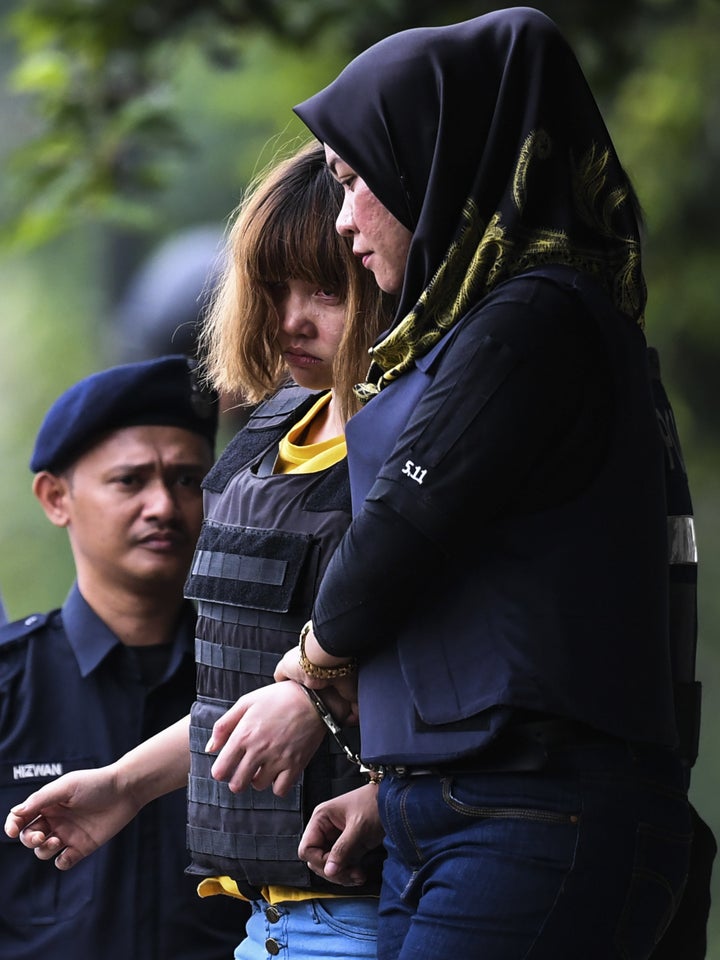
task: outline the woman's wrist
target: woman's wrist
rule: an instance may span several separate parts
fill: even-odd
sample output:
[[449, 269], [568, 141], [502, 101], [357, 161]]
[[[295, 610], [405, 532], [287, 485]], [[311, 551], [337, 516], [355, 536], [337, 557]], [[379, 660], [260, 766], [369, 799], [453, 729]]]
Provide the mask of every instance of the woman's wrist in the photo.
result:
[[353, 675], [356, 671], [357, 665], [355, 659], [343, 658], [336, 658], [325, 652], [316, 640], [312, 627], [312, 621], [308, 621], [301, 630], [299, 641], [299, 661], [301, 669], [310, 677], [316, 679], [337, 679]]
[[186, 784], [190, 766], [189, 735], [189, 715], [133, 748], [110, 765], [119, 790], [132, 795], [140, 809], [149, 802]]

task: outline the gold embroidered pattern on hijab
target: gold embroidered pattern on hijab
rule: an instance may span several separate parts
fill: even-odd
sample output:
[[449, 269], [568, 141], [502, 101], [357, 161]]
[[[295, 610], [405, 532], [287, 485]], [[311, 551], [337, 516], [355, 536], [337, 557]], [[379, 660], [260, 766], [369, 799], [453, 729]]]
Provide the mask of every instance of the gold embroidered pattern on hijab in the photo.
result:
[[[410, 368], [416, 359], [422, 356], [464, 315], [468, 308], [500, 282], [532, 267], [547, 264], [568, 265], [596, 276], [608, 290], [617, 308], [643, 322], [641, 310], [644, 294], [639, 245], [634, 239], [620, 236], [612, 229], [612, 215], [629, 200], [629, 188], [605, 189], [609, 151], [600, 151], [594, 143], [573, 170], [573, 192], [575, 212], [584, 223], [609, 242], [604, 249], [582, 248], [574, 244], [563, 230], [547, 228], [525, 228], [521, 221], [513, 225], [513, 237], [508, 237], [500, 212], [494, 214], [487, 225], [482, 224], [475, 201], [470, 197], [464, 205], [459, 233], [450, 246], [440, 266], [413, 308], [370, 353], [372, 360], [367, 380], [354, 388], [360, 399], [366, 401]], [[527, 137], [517, 161], [512, 190], [514, 204], [521, 216], [525, 204], [527, 176], [530, 164], [548, 157], [552, 150], [551, 140], [544, 131], [536, 131]]]

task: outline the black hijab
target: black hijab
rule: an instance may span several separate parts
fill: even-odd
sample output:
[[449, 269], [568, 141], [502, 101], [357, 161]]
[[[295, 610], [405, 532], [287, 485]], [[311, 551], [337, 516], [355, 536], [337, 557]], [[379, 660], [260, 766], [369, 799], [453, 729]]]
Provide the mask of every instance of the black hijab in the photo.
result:
[[368, 397], [400, 374], [499, 282], [537, 265], [564, 263], [594, 275], [608, 291], [616, 307], [641, 324], [646, 297], [640, 257], [640, 234], [635, 196], [578, 62], [554, 24], [538, 10], [520, 7], [490, 13], [456, 25], [406, 30], [380, 41], [353, 60], [329, 86], [294, 109], [317, 138], [330, 146], [366, 183], [383, 205], [413, 233], [395, 324], [389, 334], [371, 350], [374, 361], [364, 393]]

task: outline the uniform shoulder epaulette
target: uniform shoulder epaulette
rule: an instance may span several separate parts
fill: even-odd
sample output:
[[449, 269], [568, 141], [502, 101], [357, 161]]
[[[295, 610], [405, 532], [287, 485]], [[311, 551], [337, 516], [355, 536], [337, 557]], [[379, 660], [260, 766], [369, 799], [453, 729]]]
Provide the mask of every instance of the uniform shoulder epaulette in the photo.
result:
[[51, 611], [46, 613], [34, 613], [15, 621], [0, 626], [0, 649], [26, 637], [46, 626], [47, 623], [56, 611]]

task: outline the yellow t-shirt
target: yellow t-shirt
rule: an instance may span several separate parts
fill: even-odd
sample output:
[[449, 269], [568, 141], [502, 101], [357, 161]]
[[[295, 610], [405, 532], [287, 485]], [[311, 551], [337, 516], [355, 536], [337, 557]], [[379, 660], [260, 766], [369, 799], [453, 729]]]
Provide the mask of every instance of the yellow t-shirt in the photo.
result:
[[328, 393], [319, 399], [311, 408], [280, 441], [275, 469], [276, 473], [300, 473], [304, 474], [315, 473], [327, 469], [343, 459], [346, 455], [346, 444], [344, 434], [334, 437], [320, 443], [304, 444], [297, 442], [303, 435], [309, 424], [330, 401], [331, 395]]
[[[275, 469], [275, 473], [310, 473], [319, 472], [341, 461], [347, 455], [344, 434], [320, 443], [305, 445], [296, 443], [312, 420], [331, 401], [329, 393], [319, 399], [305, 415], [281, 440]], [[335, 893], [274, 885], [261, 888], [262, 897], [270, 904], [291, 901], [353, 895], [348, 893]], [[222, 894], [246, 900], [230, 877], [221, 876], [203, 879], [197, 887], [199, 896], [204, 897]]]
[[[343, 897], [356, 895], [349, 891], [336, 894], [331, 892], [282, 886], [278, 885], [273, 885], [260, 888], [261, 895], [268, 904], [275, 904], [290, 901], [300, 901], [310, 899]], [[202, 898], [220, 894], [234, 897], [246, 901], [247, 899], [238, 889], [234, 880], [226, 876], [202, 879], [197, 888], [198, 893]]]

